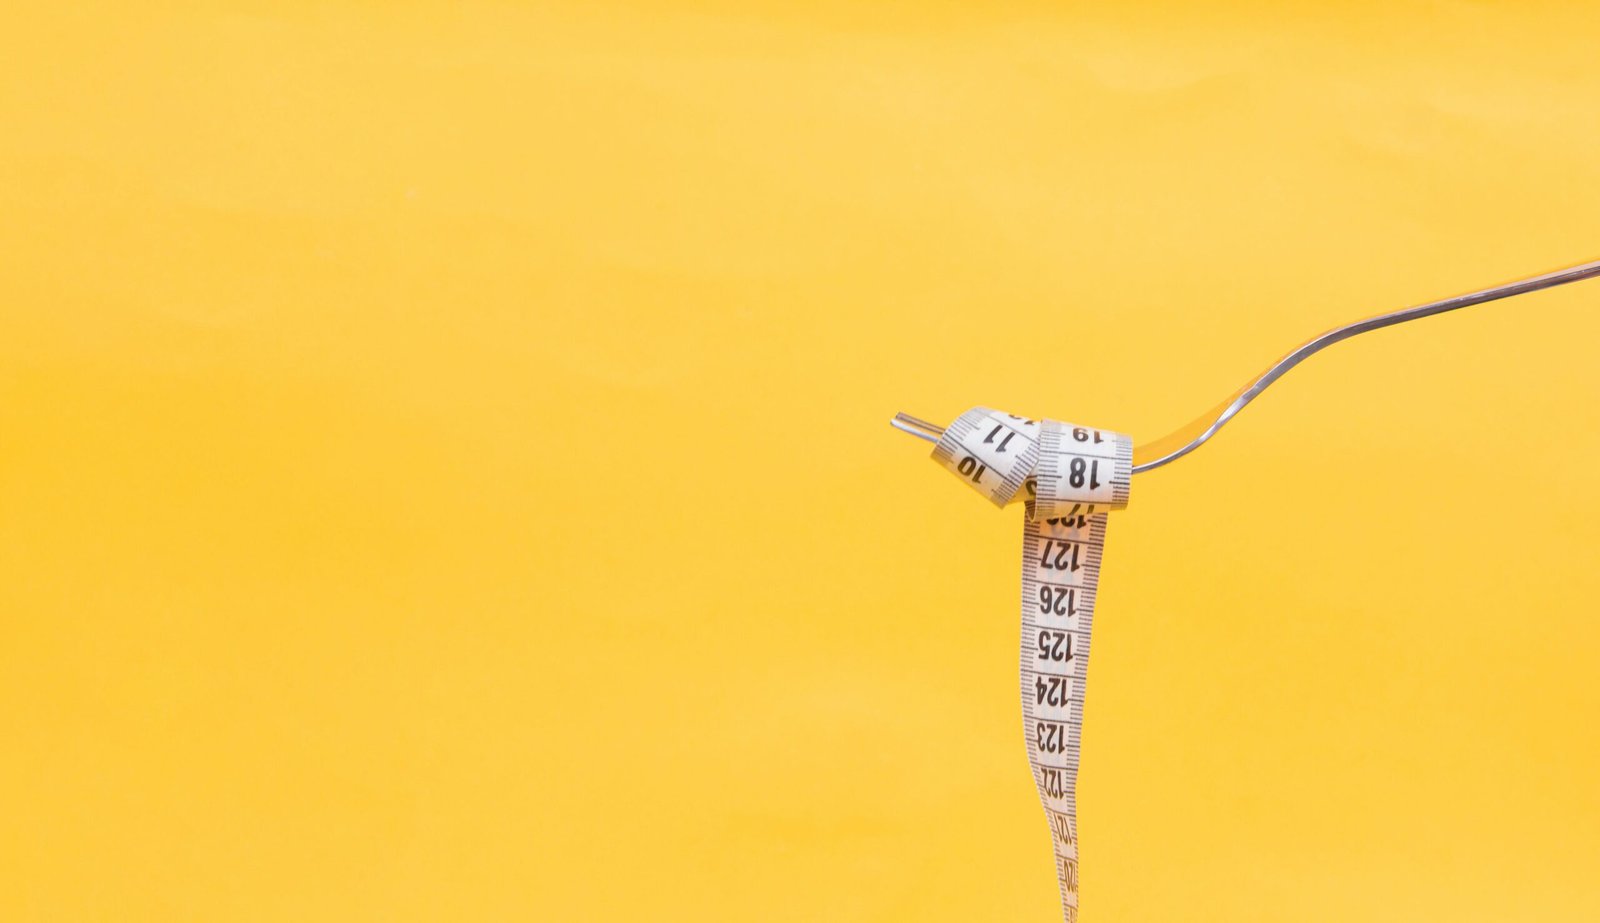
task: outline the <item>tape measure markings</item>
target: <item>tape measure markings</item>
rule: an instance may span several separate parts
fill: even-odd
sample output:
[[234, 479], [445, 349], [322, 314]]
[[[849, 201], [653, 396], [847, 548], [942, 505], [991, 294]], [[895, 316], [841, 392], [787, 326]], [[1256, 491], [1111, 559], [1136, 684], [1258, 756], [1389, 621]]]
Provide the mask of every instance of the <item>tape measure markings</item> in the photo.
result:
[[1038, 459], [1039, 424], [1035, 421], [983, 408], [973, 408], [948, 426], [934, 449], [935, 457], [944, 465], [986, 496], [997, 506], [1004, 506], [1016, 495], [1033, 471]]
[[949, 426], [934, 448], [933, 458], [999, 507], [1022, 494], [1026, 503], [1022, 549], [1019, 687], [1029, 763], [1050, 830], [1064, 919], [1076, 923], [1078, 912], [1078, 847], [1075, 813], [1083, 708], [1094, 611], [1109, 510], [1127, 506], [1132, 470], [1132, 443], [1122, 434], [1048, 420], [1036, 421], [980, 407], [968, 411]]

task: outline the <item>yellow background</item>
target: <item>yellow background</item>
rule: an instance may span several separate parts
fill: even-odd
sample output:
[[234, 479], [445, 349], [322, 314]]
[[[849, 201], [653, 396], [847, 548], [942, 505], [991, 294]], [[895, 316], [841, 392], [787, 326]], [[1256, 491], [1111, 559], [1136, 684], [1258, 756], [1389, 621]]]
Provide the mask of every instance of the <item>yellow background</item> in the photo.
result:
[[[1045, 825], [1025, 768], [1015, 685], [1017, 512], [996, 513], [885, 424], [897, 408], [942, 421], [977, 403], [1157, 436], [1187, 420], [1301, 338], [1357, 316], [1600, 256], [1600, 65], [1593, 5], [1428, 3], [1230, 7], [1015, 4], [261, 4], [13, 5], [0, 21], [0, 919], [59, 920], [1043, 921], [1057, 918]], [[1592, 920], [1600, 916], [1600, 681], [1598, 282], [1374, 334], [1313, 359], [1192, 459], [1136, 480], [1132, 508], [1113, 522], [1099, 614], [1081, 787], [1085, 921]]]

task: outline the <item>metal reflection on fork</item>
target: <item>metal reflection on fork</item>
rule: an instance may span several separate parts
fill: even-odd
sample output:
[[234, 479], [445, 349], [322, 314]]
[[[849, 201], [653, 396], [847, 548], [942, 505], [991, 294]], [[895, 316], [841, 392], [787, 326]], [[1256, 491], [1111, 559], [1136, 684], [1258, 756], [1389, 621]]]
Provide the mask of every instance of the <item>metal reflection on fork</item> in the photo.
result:
[[[1335, 328], [1309, 340], [1275, 362], [1228, 398], [1187, 425], [1155, 441], [1136, 446], [1133, 451], [1133, 473], [1151, 470], [1183, 457], [1203, 444], [1269, 386], [1311, 355], [1333, 344], [1370, 331], [1471, 306], [1553, 287], [1600, 275], [1600, 259], [1434, 302], [1377, 315]], [[943, 426], [898, 412], [890, 423], [897, 429], [931, 442], [937, 442], [944, 430]]]

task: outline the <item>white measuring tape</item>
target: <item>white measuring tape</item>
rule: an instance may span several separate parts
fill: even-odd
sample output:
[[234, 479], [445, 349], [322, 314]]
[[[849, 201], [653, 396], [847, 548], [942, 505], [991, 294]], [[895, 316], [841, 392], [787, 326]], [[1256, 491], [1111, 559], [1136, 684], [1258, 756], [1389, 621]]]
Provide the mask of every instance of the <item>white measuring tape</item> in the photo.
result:
[[1132, 442], [1123, 434], [1048, 420], [1036, 421], [984, 408], [973, 408], [948, 426], [934, 449], [933, 458], [1000, 507], [1020, 498], [1027, 503], [1023, 534], [1021, 621], [1021, 691], [1028, 755], [1036, 786], [1049, 822], [1065, 921], [1076, 923], [1078, 912], [1078, 844], [1075, 806], [1083, 699], [1097, 584], [1109, 510], [1127, 506], [1132, 470]]

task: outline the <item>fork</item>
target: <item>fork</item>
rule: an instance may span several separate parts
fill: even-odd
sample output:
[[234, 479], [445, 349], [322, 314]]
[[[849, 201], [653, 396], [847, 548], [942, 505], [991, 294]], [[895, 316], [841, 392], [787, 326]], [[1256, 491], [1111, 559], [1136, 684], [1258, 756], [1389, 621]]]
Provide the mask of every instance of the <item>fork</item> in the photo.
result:
[[[1371, 331], [1480, 304], [1567, 284], [1600, 275], [1600, 259], [1437, 301], [1376, 315], [1329, 330], [1305, 342], [1279, 359], [1225, 400], [1184, 426], [1161, 438], [1134, 447], [1132, 472], [1138, 473], [1155, 469], [1183, 457], [1201, 446], [1268, 387], [1310, 356], [1334, 344]], [[931, 442], [937, 442], [944, 430], [943, 426], [898, 412], [890, 422], [897, 429]]]

